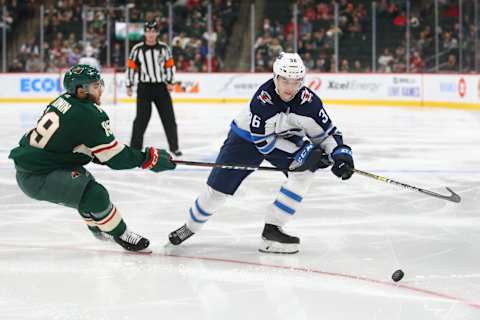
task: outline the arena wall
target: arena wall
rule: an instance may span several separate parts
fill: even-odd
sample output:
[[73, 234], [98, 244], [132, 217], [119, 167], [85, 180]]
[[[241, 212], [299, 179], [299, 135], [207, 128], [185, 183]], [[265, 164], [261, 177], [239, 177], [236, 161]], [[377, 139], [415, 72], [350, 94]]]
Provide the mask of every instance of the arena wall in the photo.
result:
[[[480, 75], [455, 74], [350, 74], [346, 73], [328, 74], [318, 74], [312, 73], [307, 76], [305, 83], [321, 97], [325, 104], [331, 105], [380, 106], [427, 107], [440, 107], [466, 109], [480, 109]], [[174, 87], [173, 97], [175, 103], [196, 103], [200, 104], [217, 103], [247, 103], [258, 86], [272, 76], [268, 73], [217, 73], [213, 74], [201, 73], [178, 73], [176, 77], [177, 82]], [[12, 73], [0, 75], [0, 103], [48, 102], [62, 91], [61, 81], [62, 73]], [[134, 98], [126, 95], [124, 74], [108, 71], [103, 74], [106, 85], [104, 97], [105, 103], [134, 103]]]

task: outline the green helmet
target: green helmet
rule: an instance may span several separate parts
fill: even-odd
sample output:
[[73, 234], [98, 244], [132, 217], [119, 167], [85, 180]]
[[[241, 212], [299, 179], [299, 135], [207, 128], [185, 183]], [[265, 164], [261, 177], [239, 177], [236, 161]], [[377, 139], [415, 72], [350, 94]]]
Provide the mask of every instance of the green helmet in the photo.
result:
[[83, 64], [76, 64], [67, 71], [64, 77], [63, 84], [64, 89], [69, 93], [76, 96], [76, 91], [79, 86], [86, 89], [88, 84], [100, 81], [103, 83], [99, 71], [95, 68], [91, 66]]

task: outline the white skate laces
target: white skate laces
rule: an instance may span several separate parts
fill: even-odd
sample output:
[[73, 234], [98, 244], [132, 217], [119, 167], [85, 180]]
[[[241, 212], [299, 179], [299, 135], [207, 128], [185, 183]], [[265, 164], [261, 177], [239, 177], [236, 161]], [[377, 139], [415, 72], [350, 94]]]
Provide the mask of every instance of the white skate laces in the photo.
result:
[[182, 228], [177, 231], [177, 233], [178, 237], [182, 240], [184, 240], [193, 234], [193, 233], [188, 227], [184, 226]]
[[170, 243], [174, 245], [178, 245], [190, 237], [194, 234], [185, 224], [185, 225], [174, 231], [169, 234], [169, 239]]
[[128, 230], [126, 230], [120, 237], [120, 239], [126, 242], [134, 245], [138, 244], [143, 237], [135, 233]]

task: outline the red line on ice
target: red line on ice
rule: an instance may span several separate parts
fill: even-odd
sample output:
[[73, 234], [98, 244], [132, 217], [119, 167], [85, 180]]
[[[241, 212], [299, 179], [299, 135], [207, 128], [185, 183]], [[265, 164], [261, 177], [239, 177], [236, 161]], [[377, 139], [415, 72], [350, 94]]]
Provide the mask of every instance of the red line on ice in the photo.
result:
[[0, 248], [6, 248], [10, 249], [14, 248], [25, 249], [56, 249], [74, 251], [80, 251], [107, 254], [123, 254], [147, 256], [157, 256], [178, 258], [216, 262], [246, 265], [260, 267], [264, 267], [301, 272], [317, 274], [354, 280], [362, 281], [379, 285], [400, 288], [433, 297], [440, 298], [461, 303], [480, 310], [480, 302], [471, 301], [451, 295], [426, 289], [419, 288], [403, 284], [395, 283], [388, 281], [378, 280], [366, 277], [347, 274], [335, 272], [331, 272], [303, 267], [297, 267], [272, 264], [268, 264], [231, 259], [210, 257], [193, 256], [170, 254], [166, 254], [158, 252], [149, 253], [109, 250], [93, 249], [73, 247], [63, 246], [44, 246], [28, 245], [6, 244], [0, 244]]

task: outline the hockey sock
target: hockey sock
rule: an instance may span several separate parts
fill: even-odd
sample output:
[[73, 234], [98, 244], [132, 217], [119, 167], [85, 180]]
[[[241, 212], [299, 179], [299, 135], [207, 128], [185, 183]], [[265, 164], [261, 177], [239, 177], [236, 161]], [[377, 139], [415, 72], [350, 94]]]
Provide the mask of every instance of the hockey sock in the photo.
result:
[[281, 187], [277, 196], [265, 218], [266, 223], [282, 227], [291, 220], [311, 184], [314, 174], [308, 170], [304, 172], [290, 172], [286, 183]]
[[217, 191], [208, 186], [207, 187], [206, 191], [201, 194], [195, 201], [193, 205], [189, 209], [187, 216], [187, 227], [194, 233], [198, 232], [219, 207], [220, 208], [223, 205], [228, 196], [225, 194]]
[[[87, 224], [91, 223], [93, 228], [93, 224], [101, 230], [113, 236], [120, 236], [126, 229], [126, 225], [120, 214], [110, 201], [108, 191], [100, 184], [94, 181], [91, 181], [86, 188], [79, 205], [79, 211], [82, 216], [86, 220]], [[87, 221], [85, 212], [91, 217], [91, 221]]]
[[98, 229], [95, 222], [92, 218], [91, 215], [85, 212], [83, 212], [79, 210], [79, 213], [80, 215], [84, 220], [87, 225], [87, 226], [92, 232], [96, 232], [94, 230]]

